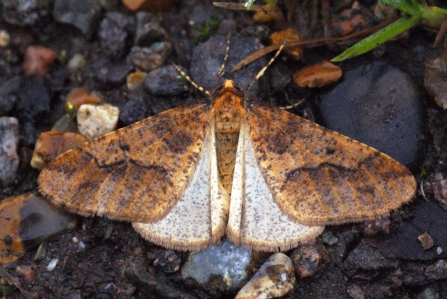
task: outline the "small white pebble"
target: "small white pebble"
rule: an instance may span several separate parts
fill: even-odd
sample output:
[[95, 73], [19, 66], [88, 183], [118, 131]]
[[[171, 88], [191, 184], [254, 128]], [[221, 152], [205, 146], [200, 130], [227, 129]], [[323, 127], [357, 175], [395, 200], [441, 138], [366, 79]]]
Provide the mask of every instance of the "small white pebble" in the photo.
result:
[[69, 61], [67, 65], [67, 68], [72, 71], [82, 70], [85, 66], [87, 62], [85, 58], [82, 54], [76, 53], [78, 54], [73, 55], [73, 56]]
[[90, 140], [105, 134], [113, 131], [116, 127], [118, 122], [119, 114], [119, 109], [116, 107], [109, 104], [94, 105], [92, 104], [83, 104], [79, 109], [77, 115], [78, 129], [80, 133], [84, 135]]
[[443, 252], [442, 248], [441, 247], [437, 247], [436, 250], [437, 255], [441, 255]]
[[8, 46], [10, 41], [10, 37], [9, 33], [5, 30], [0, 30], [0, 47], [6, 47]]
[[83, 241], [79, 241], [78, 245], [78, 249], [81, 251], [85, 251], [86, 250], [86, 246], [84, 242]]
[[72, 239], [73, 243], [77, 244], [79, 241], [77, 237], [73, 237]]
[[287, 273], [281, 273], [281, 279], [283, 282], [287, 280]]
[[443, 179], [444, 178], [442, 173], [438, 172], [434, 175], [434, 180], [437, 181], [439, 181]]
[[47, 264], [46, 270], [50, 272], [54, 270], [56, 266], [59, 261], [59, 259], [52, 259], [48, 265]]

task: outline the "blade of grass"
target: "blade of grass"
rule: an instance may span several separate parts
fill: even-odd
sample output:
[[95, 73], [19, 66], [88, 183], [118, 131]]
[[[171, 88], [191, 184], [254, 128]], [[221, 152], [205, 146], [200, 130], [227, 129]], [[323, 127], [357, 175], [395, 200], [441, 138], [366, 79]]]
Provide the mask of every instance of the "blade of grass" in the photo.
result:
[[362, 40], [346, 50], [342, 53], [331, 60], [333, 62], [339, 62], [345, 60], [349, 58], [355, 57], [365, 53], [375, 48], [394, 37], [415, 26], [418, 24], [421, 18], [421, 17], [417, 15], [415, 16], [402, 18], [384, 28], [368, 37]]
[[416, 2], [415, 4], [414, 0], [398, 0], [400, 1], [392, 0], [378, 0], [382, 3], [386, 4], [402, 11], [408, 14], [413, 15], [420, 13], [420, 5], [422, 5]]
[[430, 6], [429, 8], [434, 11], [437, 12], [438, 12], [442, 14], [447, 15], [447, 9], [445, 9], [438, 7], [434, 6]]

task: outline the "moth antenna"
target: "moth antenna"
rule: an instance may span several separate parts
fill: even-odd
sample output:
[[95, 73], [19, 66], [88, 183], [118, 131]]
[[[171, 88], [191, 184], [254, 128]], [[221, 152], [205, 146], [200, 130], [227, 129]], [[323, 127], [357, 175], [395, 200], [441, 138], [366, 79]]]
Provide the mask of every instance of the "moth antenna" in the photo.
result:
[[225, 63], [227, 62], [229, 54], [230, 44], [231, 33], [228, 33], [227, 38], [227, 42], [225, 56], [221, 66], [219, 72], [217, 73], [218, 79], [222, 77], [224, 75], [225, 71]]
[[296, 103], [290, 105], [278, 107], [279, 109], [286, 110], [292, 109], [296, 107], [301, 105], [305, 100], [304, 98], [302, 99]]
[[191, 79], [185, 72], [180, 69], [180, 67], [173, 63], [172, 64], [173, 66], [181, 76], [182, 76], [192, 85], [197, 89], [203, 93], [210, 97], [211, 95], [211, 93], [200, 86]]
[[261, 77], [265, 74], [264, 73], [266, 70], [273, 62], [278, 56], [284, 47], [286, 45], [284, 44], [283, 43], [276, 53], [272, 59], [268, 62], [266, 66], [262, 68], [249, 85], [248, 84], [247, 91], [248, 91], [254, 83], [255, 82]]

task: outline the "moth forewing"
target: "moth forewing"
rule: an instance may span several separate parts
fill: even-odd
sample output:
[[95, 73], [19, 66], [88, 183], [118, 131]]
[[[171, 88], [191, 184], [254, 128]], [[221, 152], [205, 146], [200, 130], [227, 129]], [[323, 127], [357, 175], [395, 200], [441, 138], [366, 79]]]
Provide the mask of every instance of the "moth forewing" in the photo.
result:
[[293, 221], [285, 214], [280, 209], [274, 200], [271, 191], [262, 174], [255, 156], [253, 146], [250, 139], [249, 130], [247, 123], [243, 122], [241, 128], [235, 170], [227, 231], [230, 240], [238, 244], [261, 251], [284, 251], [311, 240], [317, 236], [323, 231], [324, 227], [318, 226], [305, 226]]
[[200, 250], [205, 248], [209, 245], [218, 242], [223, 235], [228, 213], [228, 197], [219, 186], [216, 157], [214, 149], [214, 130], [211, 125], [207, 130], [203, 149], [202, 150], [193, 175], [187, 186], [185, 191], [174, 207], [164, 218], [157, 222], [151, 223], [142, 223], [134, 222], [133, 226], [145, 239], [162, 246], [178, 250]]

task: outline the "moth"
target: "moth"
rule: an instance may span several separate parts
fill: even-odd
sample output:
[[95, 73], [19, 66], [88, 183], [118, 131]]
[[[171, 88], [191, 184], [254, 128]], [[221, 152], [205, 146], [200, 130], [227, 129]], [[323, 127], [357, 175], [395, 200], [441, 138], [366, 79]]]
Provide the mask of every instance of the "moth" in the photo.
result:
[[408, 169], [388, 156], [366, 145], [287, 112], [255, 100], [231, 80], [227, 80], [207, 98], [166, 111], [88, 142], [57, 157], [43, 169], [38, 179], [39, 188], [55, 205], [64, 207], [70, 211], [85, 216], [104, 216], [116, 220], [133, 222], [133, 228], [146, 239], [162, 246], [178, 250], [201, 250], [212, 244], [218, 243], [224, 234], [235, 244], [261, 251], [284, 251], [315, 238], [323, 231], [324, 226], [363, 221], [384, 216], [413, 198], [416, 188], [415, 179]]

